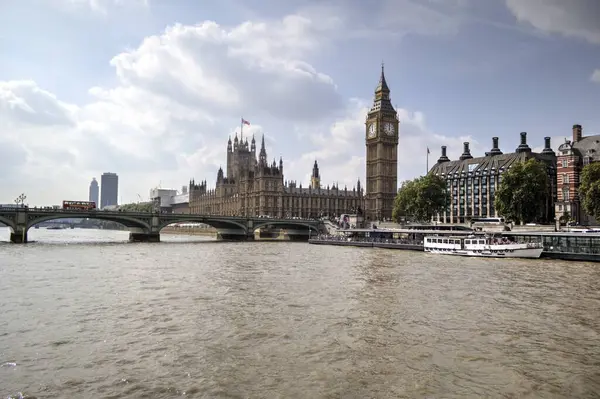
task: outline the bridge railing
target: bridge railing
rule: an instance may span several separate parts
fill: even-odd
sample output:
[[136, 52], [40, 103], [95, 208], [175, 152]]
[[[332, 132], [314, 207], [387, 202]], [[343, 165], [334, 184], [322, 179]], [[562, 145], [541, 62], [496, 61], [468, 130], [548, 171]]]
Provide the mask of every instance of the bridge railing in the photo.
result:
[[24, 211], [38, 213], [65, 214], [99, 214], [109, 216], [119, 216], [130, 215], [135, 216], [142, 215], [146, 216], [151, 215], [159, 215], [165, 218], [182, 219], [199, 217], [214, 218], [218, 218], [224, 220], [241, 220], [239, 219], [249, 220], [249, 219], [266, 223], [270, 221], [275, 222], [281, 221], [294, 222], [302, 222], [315, 223], [320, 221], [318, 219], [300, 218], [296, 217], [284, 218], [270, 218], [246, 216], [229, 216], [206, 214], [189, 214], [167, 213], [162, 213], [154, 211], [149, 212], [104, 210], [99, 209], [81, 210], [56, 208], [34, 207], [28, 207], [0, 207], [0, 212], [11, 212]]

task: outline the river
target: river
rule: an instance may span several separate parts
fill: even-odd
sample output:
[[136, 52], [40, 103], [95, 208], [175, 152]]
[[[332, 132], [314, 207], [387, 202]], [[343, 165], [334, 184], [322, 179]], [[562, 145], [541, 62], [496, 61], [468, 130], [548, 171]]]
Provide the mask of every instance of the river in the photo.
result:
[[381, 249], [324, 246], [282, 242], [219, 243], [202, 237], [164, 236], [159, 244], [128, 244], [126, 231], [31, 229], [29, 238], [37, 242], [22, 246], [8, 243], [9, 231], [0, 227], [0, 359], [0, 399], [21, 392], [28, 398], [352, 398], [600, 398], [600, 268], [597, 264], [541, 260], [485, 260]]

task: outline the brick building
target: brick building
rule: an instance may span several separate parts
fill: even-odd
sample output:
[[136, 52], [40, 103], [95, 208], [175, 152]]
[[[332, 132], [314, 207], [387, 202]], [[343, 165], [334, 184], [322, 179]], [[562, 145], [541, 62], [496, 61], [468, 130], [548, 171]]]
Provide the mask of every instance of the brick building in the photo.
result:
[[558, 188], [557, 197], [555, 208], [556, 217], [560, 219], [562, 217], [569, 218], [582, 225], [593, 225], [597, 223], [591, 216], [587, 215], [581, 206], [578, 192], [580, 181], [580, 175], [583, 168], [589, 164], [600, 160], [600, 135], [596, 135], [583, 137], [582, 125], [574, 125], [572, 129], [572, 138], [559, 146], [557, 157], [557, 184]]

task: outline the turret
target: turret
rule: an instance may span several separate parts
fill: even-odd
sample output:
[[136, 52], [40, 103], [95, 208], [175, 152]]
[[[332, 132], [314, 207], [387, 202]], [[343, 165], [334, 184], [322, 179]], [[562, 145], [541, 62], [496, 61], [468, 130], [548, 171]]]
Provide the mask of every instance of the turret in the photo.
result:
[[232, 141], [230, 135], [228, 141], [227, 146], [227, 150], [228, 152], [232, 152]]
[[254, 134], [252, 137], [250, 150], [253, 152], [257, 151], [256, 150], [256, 144]]
[[283, 163], [282, 156], [280, 156], [279, 165], [279, 169], [281, 174], [283, 175]]
[[259, 155], [259, 166], [262, 167], [267, 166], [267, 155], [265, 145], [264, 134], [263, 134], [261, 143], [261, 147]]
[[545, 137], [544, 139], [545, 145], [543, 150], [542, 153], [543, 154], [555, 156], [555, 153], [551, 147], [551, 138], [549, 137]]
[[464, 142], [463, 154], [461, 155], [459, 159], [462, 160], [472, 159], [473, 158], [470, 152], [469, 143], [470, 142]]
[[450, 160], [447, 156], [447, 147], [445, 146], [441, 146], [441, 155], [437, 162], [438, 163], [449, 162]]
[[217, 173], [217, 183], [222, 183], [224, 179], [224, 176], [222, 167], [219, 167], [219, 169]]
[[525, 132], [521, 132], [520, 135], [520, 143], [516, 150], [517, 153], [527, 152], [531, 152], [532, 151], [530, 147], [528, 146], [527, 141], [527, 133]]
[[311, 188], [315, 189], [319, 189], [320, 187], [320, 178], [319, 169], [318, 165], [317, 160], [315, 160], [312, 171], [311, 180]]
[[493, 137], [492, 140], [492, 148], [488, 154], [487, 155], [493, 156], [497, 155], [501, 155], [504, 153], [500, 150], [499, 145], [499, 138], [497, 137]]

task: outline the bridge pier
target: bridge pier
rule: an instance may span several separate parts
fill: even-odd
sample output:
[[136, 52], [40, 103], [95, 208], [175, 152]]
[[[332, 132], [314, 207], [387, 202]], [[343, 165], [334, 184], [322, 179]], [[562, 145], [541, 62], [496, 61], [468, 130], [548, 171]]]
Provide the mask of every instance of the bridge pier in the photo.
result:
[[27, 231], [23, 230], [19, 232], [11, 232], [10, 235], [10, 241], [13, 243], [18, 244], [22, 244], [27, 243], [28, 240]]
[[129, 242], [160, 242], [160, 233], [152, 232], [154, 233], [148, 233], [130, 232], [129, 237]]
[[222, 241], [247, 241], [254, 240], [254, 238], [255, 237], [246, 235], [240, 234], [236, 234], [217, 232], [217, 240]]

